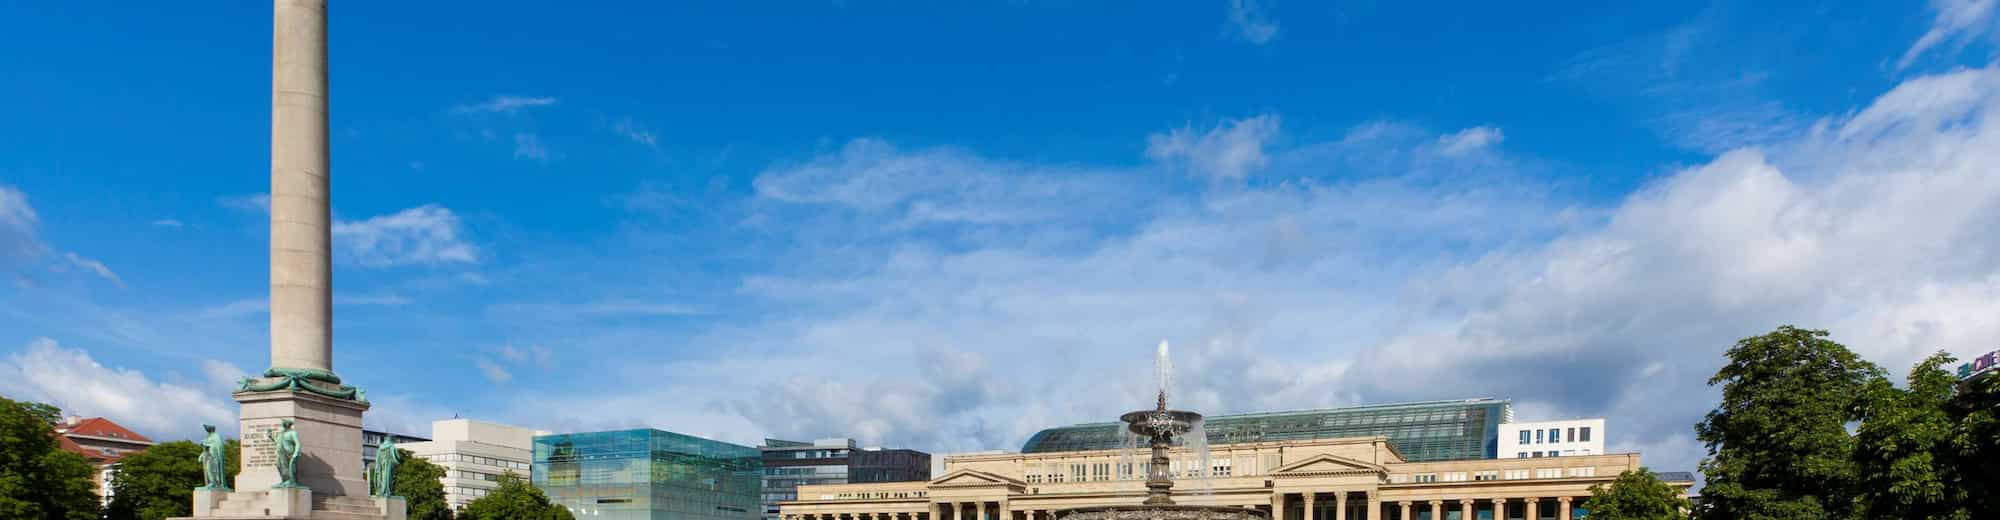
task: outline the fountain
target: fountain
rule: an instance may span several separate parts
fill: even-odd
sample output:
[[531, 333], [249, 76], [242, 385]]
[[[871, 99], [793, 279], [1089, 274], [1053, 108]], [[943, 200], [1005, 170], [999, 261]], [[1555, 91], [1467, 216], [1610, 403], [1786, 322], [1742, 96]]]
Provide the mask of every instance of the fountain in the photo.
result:
[[[1167, 343], [1163, 341], [1159, 346], [1157, 356], [1159, 387], [1155, 408], [1126, 413], [1119, 418], [1128, 425], [1126, 430], [1150, 446], [1151, 453], [1146, 482], [1147, 496], [1141, 504], [1076, 508], [1055, 511], [1056, 520], [1263, 520], [1269, 516], [1266, 512], [1252, 508], [1213, 506], [1179, 505], [1172, 498], [1173, 476], [1168, 452], [1178, 438], [1191, 448], [1205, 447], [1205, 434], [1201, 429], [1201, 414], [1192, 411], [1172, 410], [1167, 407], [1168, 388], [1171, 383]], [[1200, 466], [1189, 473], [1204, 476], [1208, 470], [1205, 459]]]

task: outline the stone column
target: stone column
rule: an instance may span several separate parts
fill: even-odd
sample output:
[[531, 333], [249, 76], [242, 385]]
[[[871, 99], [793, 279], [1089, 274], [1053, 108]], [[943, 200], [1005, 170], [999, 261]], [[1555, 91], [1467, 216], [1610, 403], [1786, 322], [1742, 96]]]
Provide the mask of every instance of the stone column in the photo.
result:
[[1285, 516], [1286, 494], [1282, 492], [1274, 492], [1271, 497], [1271, 520], [1286, 520]]
[[269, 309], [272, 367], [331, 371], [330, 215], [328, 195], [329, 162], [325, 0], [275, 0], [273, 51], [270, 220], [270, 286]]
[[1460, 502], [1461, 507], [1460, 511], [1462, 520], [1474, 520], [1474, 500], [1470, 499], [1461, 499]]
[[1538, 507], [1540, 498], [1536, 497], [1529, 497], [1525, 499], [1526, 503], [1525, 516], [1525, 520], [1539, 520]]
[[992, 520], [992, 514], [989, 512], [987, 504], [983, 501], [973, 503], [973, 507], [975, 507], [977, 511], [977, 516], [978, 520]]
[[1437, 500], [1429, 501], [1430, 511], [1430, 516], [1431, 520], [1443, 520], [1442, 502]]
[[1301, 493], [1302, 497], [1303, 507], [1302, 520], [1320, 520], [1315, 514], [1315, 492], [1311, 491], [1306, 491]]
[[1565, 496], [1557, 499], [1559, 508], [1558, 515], [1558, 520], [1571, 520], [1572, 516], [1572, 510], [1571, 506], [1572, 498]]
[[1506, 509], [1507, 503], [1505, 498], [1496, 497], [1491, 499], [1493, 515], [1493, 520], [1506, 520]]
[[1334, 497], [1335, 510], [1334, 520], [1346, 520], [1346, 512], [1347, 506], [1346, 493], [1343, 491], [1337, 491], [1333, 493]]
[[1367, 493], [1367, 499], [1366, 499], [1368, 510], [1367, 514], [1362, 517], [1366, 520], [1379, 520], [1382, 514], [1381, 504], [1378, 493], [1372, 491]]
[[1410, 502], [1406, 501], [1399, 501], [1397, 502], [1399, 510], [1398, 520], [1411, 520]]

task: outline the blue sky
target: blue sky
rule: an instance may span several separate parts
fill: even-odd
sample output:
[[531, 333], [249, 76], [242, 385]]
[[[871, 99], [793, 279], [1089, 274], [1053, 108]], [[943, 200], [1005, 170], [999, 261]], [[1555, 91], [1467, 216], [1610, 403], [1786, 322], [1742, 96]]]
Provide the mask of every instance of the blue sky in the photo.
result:
[[[940, 451], [1013, 448], [1039, 427], [1105, 419], [1145, 401], [1151, 344], [1173, 340], [1188, 406], [1218, 413], [1433, 398], [1511, 397], [1524, 417], [1610, 416], [1615, 447], [1642, 451], [1660, 469], [1691, 470], [1699, 455], [1690, 427], [1713, 400], [1704, 382], [1731, 341], [1788, 323], [1821, 328], [1898, 372], [1929, 351], [1986, 352], [2000, 334], [2000, 239], [2000, 90], [1994, 1], [1837, 3], [1447, 4], [1231, 1], [1157, 4], [1037, 2], [944, 6], [868, 2], [583, 6], [499, 2], [335, 3], [330, 17], [338, 371], [376, 398], [372, 424], [412, 432], [454, 414], [560, 430], [646, 425], [752, 444], [762, 437], [839, 437]], [[270, 8], [136, 4], [106, 11], [53, 3], [0, 4], [0, 70], [0, 247], [0, 392], [112, 417], [160, 438], [193, 437], [202, 421], [232, 422], [229, 380], [267, 365], [265, 309]]]

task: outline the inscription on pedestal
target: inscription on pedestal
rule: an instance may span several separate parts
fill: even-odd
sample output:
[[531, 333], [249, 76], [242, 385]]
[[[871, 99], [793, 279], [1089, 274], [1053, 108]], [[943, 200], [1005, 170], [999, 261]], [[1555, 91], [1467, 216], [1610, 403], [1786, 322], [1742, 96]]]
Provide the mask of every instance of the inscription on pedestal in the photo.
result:
[[242, 450], [241, 458], [244, 469], [260, 467], [275, 467], [276, 454], [275, 445], [267, 436], [281, 430], [280, 419], [269, 419], [244, 423], [241, 441]]

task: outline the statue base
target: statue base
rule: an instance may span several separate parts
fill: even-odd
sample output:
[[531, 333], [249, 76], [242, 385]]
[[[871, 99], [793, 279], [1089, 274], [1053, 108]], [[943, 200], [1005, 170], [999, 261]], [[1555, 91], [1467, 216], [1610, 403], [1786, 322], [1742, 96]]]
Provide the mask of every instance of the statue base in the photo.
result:
[[401, 497], [344, 497], [314, 496], [312, 490], [305, 488], [279, 488], [266, 491], [247, 491], [231, 492], [204, 490], [195, 490], [193, 500], [194, 516], [177, 520], [407, 520], [407, 503]]
[[275, 447], [265, 434], [279, 431], [283, 420], [292, 420], [300, 442], [299, 454], [295, 461], [296, 482], [323, 496], [368, 497], [370, 491], [362, 461], [362, 414], [370, 407], [367, 402], [326, 396], [318, 393], [280, 388], [276, 390], [259, 392], [239, 392], [233, 395], [240, 405], [241, 470], [236, 478], [235, 488], [241, 490], [259, 490], [270, 489], [280, 483]]

